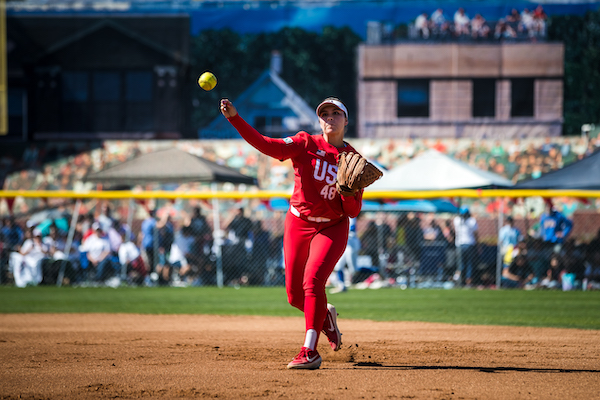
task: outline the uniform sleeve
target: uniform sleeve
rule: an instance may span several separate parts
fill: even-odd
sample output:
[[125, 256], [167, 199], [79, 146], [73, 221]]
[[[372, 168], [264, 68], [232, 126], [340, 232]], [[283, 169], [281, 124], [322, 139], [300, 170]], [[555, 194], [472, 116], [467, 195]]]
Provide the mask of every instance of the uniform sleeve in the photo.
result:
[[359, 190], [355, 196], [340, 196], [342, 203], [342, 207], [344, 211], [344, 214], [351, 218], [357, 217], [361, 210], [362, 206], [362, 202], [363, 190]]
[[280, 160], [284, 160], [296, 156], [305, 148], [306, 144], [304, 138], [300, 135], [283, 139], [275, 138], [271, 138], [263, 135], [251, 126], [237, 113], [236, 115], [227, 119], [231, 124], [246, 141], [262, 153]]

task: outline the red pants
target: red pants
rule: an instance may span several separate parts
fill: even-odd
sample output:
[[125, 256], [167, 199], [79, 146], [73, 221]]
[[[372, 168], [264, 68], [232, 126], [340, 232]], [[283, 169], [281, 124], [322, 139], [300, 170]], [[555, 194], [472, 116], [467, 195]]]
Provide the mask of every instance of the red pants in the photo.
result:
[[286, 289], [289, 303], [305, 313], [306, 330], [313, 329], [320, 334], [327, 312], [327, 301], [325, 289], [326, 281], [344, 252], [347, 244], [349, 228], [349, 218], [344, 218], [336, 221], [321, 223], [306, 221], [288, 212], [285, 221], [284, 242], [283, 240], [286, 277]]

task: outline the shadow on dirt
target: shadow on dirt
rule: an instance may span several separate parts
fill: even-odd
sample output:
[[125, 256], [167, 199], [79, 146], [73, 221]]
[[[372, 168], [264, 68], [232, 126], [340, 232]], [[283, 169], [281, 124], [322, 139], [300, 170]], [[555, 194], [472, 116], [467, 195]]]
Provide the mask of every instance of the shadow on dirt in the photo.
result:
[[558, 373], [600, 373], [600, 370], [580, 369], [545, 368], [534, 368], [512, 367], [480, 367], [458, 366], [421, 366], [399, 365], [385, 365], [375, 362], [358, 362], [353, 365], [355, 367], [369, 367], [370, 369], [393, 370], [471, 370], [490, 373], [513, 371], [518, 372]]

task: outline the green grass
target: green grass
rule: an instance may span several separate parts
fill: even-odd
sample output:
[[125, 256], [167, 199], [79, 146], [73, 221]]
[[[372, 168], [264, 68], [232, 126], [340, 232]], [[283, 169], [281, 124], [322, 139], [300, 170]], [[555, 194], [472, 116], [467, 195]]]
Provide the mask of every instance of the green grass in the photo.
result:
[[[600, 329], [600, 291], [581, 292], [501, 290], [439, 290], [429, 289], [415, 290], [381, 289], [377, 290], [354, 290], [329, 297], [344, 318], [386, 321], [421, 321], [481, 325], [502, 325]], [[103, 288], [43, 287], [20, 288], [0, 286], [0, 313], [101, 313], [257, 315], [274, 316], [301, 316], [300, 312], [288, 305], [284, 288], [226, 288], [220, 289], [213, 287], [189, 288]]]

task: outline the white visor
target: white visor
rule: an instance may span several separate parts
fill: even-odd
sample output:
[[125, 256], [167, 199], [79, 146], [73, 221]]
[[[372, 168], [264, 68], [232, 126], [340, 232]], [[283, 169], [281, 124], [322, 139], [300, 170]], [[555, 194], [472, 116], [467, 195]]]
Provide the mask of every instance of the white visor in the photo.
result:
[[348, 112], [346, 108], [343, 103], [337, 100], [333, 100], [329, 99], [331, 100], [326, 100], [324, 101], [317, 107], [316, 112], [317, 116], [320, 116], [320, 109], [325, 105], [330, 104], [335, 106], [341, 110], [345, 113], [346, 118], [348, 118]]

